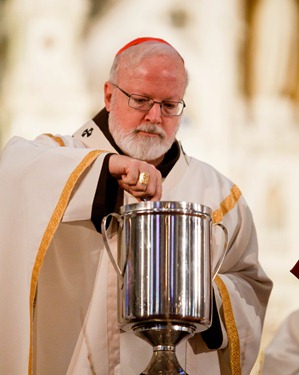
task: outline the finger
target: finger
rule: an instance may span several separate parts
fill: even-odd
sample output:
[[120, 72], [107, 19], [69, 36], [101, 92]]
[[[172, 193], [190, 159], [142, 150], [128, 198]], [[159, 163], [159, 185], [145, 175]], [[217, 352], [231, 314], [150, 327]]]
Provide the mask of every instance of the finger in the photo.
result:
[[136, 186], [138, 182], [139, 170], [135, 171], [131, 171], [126, 174], [121, 176], [121, 179], [126, 185], [131, 186]]
[[162, 177], [159, 171], [156, 170], [154, 174], [155, 175], [150, 175], [150, 178], [149, 183], [141, 193], [138, 191], [137, 193], [138, 197], [147, 198], [149, 199], [147, 200], [160, 200], [162, 195]]
[[133, 165], [135, 166], [129, 169], [128, 168], [126, 175], [122, 175], [122, 180], [127, 184], [131, 186], [137, 186], [137, 190], [138, 189], [144, 190], [148, 185], [150, 180], [151, 174], [154, 174], [154, 172], [150, 171], [150, 167], [147, 163], [144, 167], [144, 165], [138, 165], [140, 166]]
[[142, 166], [139, 166], [139, 168], [128, 171], [127, 175], [123, 175], [122, 177], [122, 181], [126, 184], [130, 186], [131, 186], [134, 191], [145, 191], [147, 188], [150, 182], [153, 181], [153, 178], [155, 174], [155, 170], [151, 171], [146, 171], [150, 169], [148, 164], [146, 167]]
[[162, 180], [160, 180], [159, 183], [156, 184], [156, 189], [155, 193], [152, 197], [151, 200], [154, 201], [161, 200], [162, 194]]
[[139, 183], [137, 185], [133, 186], [127, 184], [120, 180], [119, 183], [120, 187], [136, 198], [139, 199], [143, 199], [148, 198], [146, 199], [151, 200], [154, 195], [156, 195], [156, 187], [154, 186], [151, 187], [145, 186]]
[[162, 178], [161, 174], [154, 166], [142, 161], [135, 160], [131, 159], [131, 161], [126, 169], [126, 174], [121, 175], [119, 181], [120, 186], [125, 190], [138, 199], [148, 198], [151, 200], [160, 200], [162, 193]]
[[160, 172], [156, 177], [156, 181], [154, 182], [153, 189], [154, 190], [151, 190], [152, 186], [148, 186], [147, 192], [148, 192], [150, 197], [151, 197], [150, 201], [156, 201], [161, 199], [162, 195], [162, 178]]

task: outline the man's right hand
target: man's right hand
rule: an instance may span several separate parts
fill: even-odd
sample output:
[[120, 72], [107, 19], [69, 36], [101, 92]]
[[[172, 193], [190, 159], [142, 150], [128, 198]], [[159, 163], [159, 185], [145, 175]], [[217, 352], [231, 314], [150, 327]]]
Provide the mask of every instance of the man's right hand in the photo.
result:
[[[162, 177], [160, 172], [153, 165], [141, 160], [134, 159], [124, 155], [112, 154], [109, 160], [109, 171], [112, 176], [117, 179], [119, 186], [138, 199], [141, 200], [147, 199], [153, 201], [160, 200], [162, 195]], [[139, 178], [141, 173], [146, 173], [149, 177], [148, 184], [140, 183]]]

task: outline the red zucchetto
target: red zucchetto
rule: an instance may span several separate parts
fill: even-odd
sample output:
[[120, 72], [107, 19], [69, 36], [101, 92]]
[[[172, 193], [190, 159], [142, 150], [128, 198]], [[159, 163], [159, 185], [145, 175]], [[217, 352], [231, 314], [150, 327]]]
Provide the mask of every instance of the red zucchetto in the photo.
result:
[[143, 37], [135, 39], [128, 43], [119, 50], [116, 54], [116, 56], [117, 56], [130, 47], [136, 45], [141, 44], [145, 42], [152, 41], [161, 43], [166, 44], [170, 46], [171, 46], [169, 43], [162, 39], [153, 37]]

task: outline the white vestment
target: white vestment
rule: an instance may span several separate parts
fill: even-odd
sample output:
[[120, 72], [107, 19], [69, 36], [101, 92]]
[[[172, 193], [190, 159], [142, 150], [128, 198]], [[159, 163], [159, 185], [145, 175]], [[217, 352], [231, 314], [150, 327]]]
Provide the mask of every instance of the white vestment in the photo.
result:
[[[151, 346], [131, 333], [119, 333], [116, 321], [116, 275], [104, 248], [101, 234], [96, 231], [91, 221], [92, 204], [104, 158], [108, 152], [116, 152], [92, 120], [91, 120], [85, 127], [94, 131], [91, 137], [83, 136], [84, 126], [72, 137], [42, 135], [32, 142], [16, 137], [11, 140], [3, 151], [0, 170], [1, 216], [0, 238], [1, 244], [0, 262], [1, 272], [0, 296], [1, 302], [0, 335], [1, 339], [0, 358], [0, 373], [12, 375], [34, 374], [43, 375], [106, 375], [110, 374], [137, 375], [146, 368], [152, 353]], [[222, 265], [214, 286], [215, 296], [222, 324], [223, 336], [222, 346], [217, 350], [209, 350], [199, 333], [178, 346], [177, 353], [180, 362], [189, 375], [240, 373], [237, 366], [241, 366], [243, 375], [249, 374], [258, 354], [265, 311], [272, 284], [259, 265], [256, 235], [250, 211], [238, 188], [230, 181], [210, 166], [186, 155], [181, 151], [179, 159], [163, 182], [162, 200], [197, 202], [212, 208], [215, 222], [222, 221], [229, 233], [229, 251]], [[222, 254], [223, 232], [214, 230], [218, 245], [213, 258], [214, 265]], [[137, 202], [134, 198], [125, 193], [123, 204]], [[116, 237], [111, 238], [111, 247], [116, 253]]]

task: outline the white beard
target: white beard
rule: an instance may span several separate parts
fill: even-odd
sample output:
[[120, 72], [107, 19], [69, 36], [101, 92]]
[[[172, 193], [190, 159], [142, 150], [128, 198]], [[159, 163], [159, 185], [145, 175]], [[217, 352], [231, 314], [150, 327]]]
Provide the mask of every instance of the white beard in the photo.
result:
[[[149, 161], [156, 160], [166, 153], [171, 147], [175, 139], [175, 137], [179, 124], [178, 124], [173, 136], [167, 139], [165, 131], [157, 124], [141, 124], [136, 128], [128, 132], [123, 131], [120, 124], [115, 117], [112, 110], [109, 115], [109, 129], [112, 136], [118, 147], [127, 155], [133, 158]], [[145, 136], [139, 133], [142, 131], [149, 133], [155, 134], [158, 136]]]

